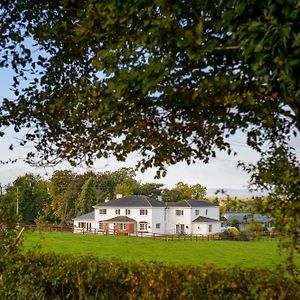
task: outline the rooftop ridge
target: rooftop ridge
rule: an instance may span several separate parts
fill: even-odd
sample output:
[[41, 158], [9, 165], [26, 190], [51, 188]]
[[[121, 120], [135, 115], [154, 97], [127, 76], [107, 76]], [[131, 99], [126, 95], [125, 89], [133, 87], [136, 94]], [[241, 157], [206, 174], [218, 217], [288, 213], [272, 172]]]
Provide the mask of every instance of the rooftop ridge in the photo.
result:
[[183, 200], [189, 205], [187, 206], [192, 207], [190, 203], [189, 204], [188, 200]]
[[151, 207], [153, 207], [149, 200], [147, 196], [143, 195], [143, 199], [144, 197], [145, 199], [148, 203], [150, 206]]

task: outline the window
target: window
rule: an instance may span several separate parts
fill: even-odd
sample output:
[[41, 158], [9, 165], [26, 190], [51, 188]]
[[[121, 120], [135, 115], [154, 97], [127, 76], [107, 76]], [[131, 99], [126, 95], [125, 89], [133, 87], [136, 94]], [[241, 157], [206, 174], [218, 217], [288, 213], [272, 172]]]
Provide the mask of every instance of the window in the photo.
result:
[[126, 224], [124, 223], [120, 223], [119, 225], [119, 229], [122, 230], [126, 230]]
[[120, 209], [116, 209], [115, 212], [116, 215], [120, 215]]
[[106, 215], [107, 214], [107, 210], [105, 209], [99, 209], [99, 214]]
[[89, 223], [86, 223], [86, 229], [89, 231], [91, 231], [91, 223], [87, 222]]
[[126, 209], [125, 212], [126, 215], [130, 215], [130, 209]]
[[176, 210], [176, 215], [179, 216], [183, 215], [184, 213], [184, 211], [182, 210]]
[[79, 222], [78, 225], [79, 228], [85, 228], [86, 226], [85, 227], [85, 222]]
[[195, 211], [195, 215], [199, 215], [199, 209], [196, 209]]
[[99, 222], [99, 229], [103, 230], [104, 229], [104, 225], [103, 222]]
[[140, 209], [140, 215], [147, 215], [147, 209]]
[[143, 222], [142, 222], [140, 223], [139, 224], [139, 230], [143, 231], [147, 230], [147, 223]]
[[213, 225], [209, 224], [208, 231], [211, 232], [212, 232], [212, 226]]
[[183, 224], [176, 224], [176, 234], [184, 234], [185, 232], [184, 227], [185, 229], [185, 225]]
[[206, 208], [206, 216], [208, 214], [208, 210]]
[[156, 223], [156, 229], [160, 229], [160, 223]]

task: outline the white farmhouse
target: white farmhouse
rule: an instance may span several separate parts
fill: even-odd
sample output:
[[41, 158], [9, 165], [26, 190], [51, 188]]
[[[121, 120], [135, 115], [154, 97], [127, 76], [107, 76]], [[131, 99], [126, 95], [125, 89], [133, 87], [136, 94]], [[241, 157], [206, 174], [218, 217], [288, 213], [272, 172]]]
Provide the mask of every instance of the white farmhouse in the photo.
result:
[[177, 234], [199, 234], [206, 235], [221, 232], [221, 224], [219, 220], [219, 206], [207, 201], [191, 200], [187, 200], [166, 204], [153, 198], [145, 196], [127, 196], [96, 205], [93, 212], [80, 216], [74, 219], [74, 232], [90, 231], [110, 233], [123, 233], [127, 234], [138, 233]]

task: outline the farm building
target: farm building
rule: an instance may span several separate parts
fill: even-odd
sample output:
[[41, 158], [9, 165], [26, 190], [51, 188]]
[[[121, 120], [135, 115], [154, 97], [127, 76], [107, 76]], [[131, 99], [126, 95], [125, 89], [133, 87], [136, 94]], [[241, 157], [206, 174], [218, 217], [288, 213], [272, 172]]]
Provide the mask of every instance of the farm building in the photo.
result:
[[201, 234], [205, 235], [221, 232], [221, 223], [219, 219], [219, 206], [207, 201], [191, 200], [185, 200], [166, 204], [156, 199], [145, 196], [125, 196], [117, 199], [108, 201], [94, 206], [94, 211], [84, 215], [74, 218], [74, 232], [91, 231], [115, 234], [152, 233], [159, 234]]

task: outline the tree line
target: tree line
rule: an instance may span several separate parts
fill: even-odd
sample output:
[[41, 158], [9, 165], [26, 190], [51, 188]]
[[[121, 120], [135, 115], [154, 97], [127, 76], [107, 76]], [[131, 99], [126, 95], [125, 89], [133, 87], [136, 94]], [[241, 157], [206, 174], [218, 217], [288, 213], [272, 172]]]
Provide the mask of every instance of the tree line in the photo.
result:
[[[220, 205], [220, 213], [229, 212], [247, 212], [252, 213], [257, 212], [257, 205], [261, 199], [240, 199], [236, 197], [232, 197], [223, 189], [217, 190], [214, 197], [207, 197], [206, 191], [206, 187], [200, 184], [189, 185], [183, 182], [178, 182], [172, 189], [165, 188], [163, 184], [150, 182], [143, 183], [135, 179], [135, 171], [130, 168], [122, 168], [115, 171], [110, 171], [95, 173], [90, 171], [83, 174], [78, 174], [69, 170], [59, 170], [54, 172], [50, 179], [46, 180], [38, 175], [30, 174], [26, 174], [17, 178], [12, 184], [8, 185], [4, 194], [0, 196], [0, 224], [7, 224], [7, 215], [13, 216], [12, 221], [17, 219], [16, 213], [18, 209], [19, 221], [26, 223], [67, 223], [75, 217], [89, 212], [93, 210], [93, 205], [101, 203], [108, 199], [109, 200], [115, 199], [117, 194], [125, 195], [144, 195], [157, 198], [164, 202], [176, 202], [186, 199], [207, 200]], [[1, 223], [1, 215], [6, 220]]]
[[25, 223], [59, 223], [66, 224], [75, 217], [84, 214], [93, 210], [93, 206], [99, 203], [103, 203], [106, 199], [115, 199], [117, 194], [128, 195], [145, 195], [161, 199], [164, 202], [170, 202], [179, 201], [185, 199], [194, 199], [203, 200], [206, 196], [206, 188], [200, 184], [190, 185], [179, 181], [174, 188], [169, 189], [164, 187], [164, 185], [159, 183], [143, 183], [135, 179], [135, 171], [130, 168], [122, 168], [115, 171], [109, 171], [97, 173], [91, 172], [87, 172], [83, 174], [78, 174], [68, 170], [56, 170], [48, 181], [38, 175], [28, 174], [18, 177], [12, 184], [7, 186], [6, 190], [0, 198], [0, 214], [5, 220], [5, 215], [14, 215], [14, 219], [18, 213], [18, 221]]

